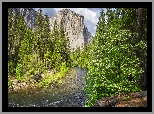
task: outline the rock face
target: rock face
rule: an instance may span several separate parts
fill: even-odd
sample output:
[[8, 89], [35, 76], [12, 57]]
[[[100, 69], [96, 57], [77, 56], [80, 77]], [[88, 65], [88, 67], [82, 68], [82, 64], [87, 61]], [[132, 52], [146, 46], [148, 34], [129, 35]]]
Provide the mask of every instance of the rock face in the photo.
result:
[[[54, 24], [55, 20], [57, 21], [57, 25], [59, 26], [62, 18], [64, 19], [64, 29], [66, 37], [69, 39], [70, 43], [70, 50], [73, 51], [78, 47], [80, 47], [81, 51], [85, 46], [85, 45], [93, 39], [93, 37], [84, 24], [84, 16], [81, 15], [74, 12], [69, 9], [64, 9], [60, 11], [56, 13], [56, 14], [49, 18], [50, 26], [52, 28], [50, 28], [52, 31]], [[25, 21], [27, 25], [27, 27], [29, 27], [33, 29], [34, 27], [35, 20], [37, 16], [37, 11], [36, 11], [32, 8], [13, 8], [12, 11], [12, 13], [17, 13], [22, 12], [22, 14], [24, 17]]]
[[71, 51], [73, 51], [78, 47], [80, 47], [81, 51], [84, 48], [88, 41], [89, 42], [90, 42], [92, 38], [93, 38], [91, 34], [88, 30], [86, 26], [85, 28], [84, 21], [84, 16], [81, 15], [76, 13], [75, 12], [70, 10], [71, 9], [64, 9], [60, 11], [55, 14], [55, 15], [49, 18], [50, 22], [51, 30], [53, 29], [55, 20], [56, 20], [58, 26], [60, 26], [60, 23], [63, 18], [64, 22], [64, 29], [66, 37], [69, 39], [70, 43], [70, 47]]
[[37, 11], [36, 11], [32, 8], [13, 8], [11, 12], [13, 13], [17, 13], [16, 14], [21, 12], [24, 17], [24, 19], [26, 23], [27, 27], [29, 27], [33, 29], [34, 27], [35, 20], [37, 16]]
[[[84, 34], [85, 43], [89, 43], [91, 42], [93, 38], [92, 34], [88, 31], [87, 27], [84, 25], [84, 29], [83, 36]], [[87, 44], [85, 44], [85, 45], [86, 45]]]

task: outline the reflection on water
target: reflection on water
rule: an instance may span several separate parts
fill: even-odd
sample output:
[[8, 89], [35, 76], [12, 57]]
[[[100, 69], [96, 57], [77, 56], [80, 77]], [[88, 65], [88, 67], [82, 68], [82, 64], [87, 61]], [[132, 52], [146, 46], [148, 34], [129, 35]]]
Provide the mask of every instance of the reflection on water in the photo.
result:
[[83, 107], [84, 105], [85, 99], [86, 101], [87, 95], [83, 92], [82, 88], [83, 89], [85, 85], [85, 77], [88, 71], [80, 68], [78, 68], [76, 66], [74, 74], [74, 78], [69, 78], [71, 77], [69, 73], [64, 80], [64, 81], [60, 87], [49, 87], [48, 89], [31, 93], [21, 92], [23, 93], [14, 93], [8, 94], [8, 106], [11, 107]]

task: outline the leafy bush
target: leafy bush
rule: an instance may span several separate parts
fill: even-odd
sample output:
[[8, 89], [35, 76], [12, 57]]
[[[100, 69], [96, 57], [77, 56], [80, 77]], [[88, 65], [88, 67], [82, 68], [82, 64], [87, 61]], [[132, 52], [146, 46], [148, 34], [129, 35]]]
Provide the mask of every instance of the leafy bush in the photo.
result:
[[10, 78], [9, 76], [8, 79], [8, 86], [12, 86], [13, 84], [13, 83]]
[[66, 62], [63, 62], [60, 67], [60, 72], [58, 72], [52, 75], [46, 72], [42, 73], [45, 75], [41, 80], [39, 84], [38, 83], [39, 87], [47, 88], [45, 87], [47, 87], [52, 83], [57, 82], [58, 84], [62, 83], [61, 80], [66, 74], [69, 69], [66, 65]]
[[16, 69], [16, 77], [19, 82], [21, 82], [23, 78], [22, 75], [23, 75], [22, 70], [22, 64], [18, 63]]
[[46, 74], [48, 73], [44, 74], [45, 75], [38, 84], [39, 87], [46, 88], [48, 87], [50, 83], [54, 81], [54, 76], [50, 74]]
[[131, 98], [131, 96], [127, 96], [122, 99], [124, 100], [130, 100]]
[[[128, 34], [123, 35], [120, 39], [119, 35], [123, 33], [119, 32], [121, 33], [117, 36], [119, 37], [114, 37], [110, 34], [111, 38], [110, 36], [111, 41], [110, 43], [106, 42], [104, 46], [98, 47], [96, 45], [96, 50], [97, 50], [94, 55], [95, 56], [93, 60], [90, 65], [87, 78], [87, 88], [85, 89], [88, 94], [89, 92], [89, 97], [90, 101], [86, 104], [91, 107], [93, 103], [97, 100], [103, 97], [110, 96], [120, 92], [124, 93], [131, 92], [139, 91], [140, 89], [140, 84], [141, 80], [140, 79], [140, 75], [143, 71], [142, 70], [139, 66], [140, 61], [139, 60], [132, 51], [134, 49], [133, 48], [130, 44], [122, 43], [118, 46], [117, 47], [114, 43], [121, 39], [126, 40], [126, 38], [130, 35]], [[108, 31], [109, 33], [113, 33], [113, 29], [112, 31]], [[102, 37], [106, 38], [108, 36], [104, 35]], [[97, 53], [101, 53], [98, 56]]]
[[[141, 60], [137, 56], [134, 50], [137, 48], [136, 45], [133, 44], [134, 40], [131, 36], [135, 36], [136, 35], [135, 31], [134, 33], [129, 30], [122, 30], [121, 28], [123, 24], [123, 20], [119, 18], [119, 19], [114, 18], [114, 17], [111, 12], [107, 16], [112, 17], [112, 21], [108, 18], [109, 20], [107, 24], [103, 23], [104, 18], [102, 13], [100, 20], [98, 24], [96, 34], [94, 40], [94, 47], [92, 51], [93, 53], [92, 60], [88, 67], [88, 73], [86, 79], [86, 86], [85, 91], [88, 95], [88, 101], [86, 102], [86, 106], [90, 107], [91, 106], [98, 100], [104, 97], [110, 96], [114, 95], [118, 93], [123, 93], [136, 92], [141, 90], [141, 76], [139, 76], [143, 73], [143, 69], [140, 66]], [[146, 44], [142, 42], [137, 45], [138, 46], [145, 48]]]
[[66, 65], [66, 62], [63, 62], [60, 68], [61, 77], [64, 77], [69, 69]]

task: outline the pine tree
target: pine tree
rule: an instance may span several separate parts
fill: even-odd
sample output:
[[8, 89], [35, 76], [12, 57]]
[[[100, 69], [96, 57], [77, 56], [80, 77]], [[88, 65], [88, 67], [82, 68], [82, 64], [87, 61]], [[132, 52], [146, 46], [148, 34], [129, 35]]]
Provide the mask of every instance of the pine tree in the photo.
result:
[[34, 42], [35, 38], [34, 37], [34, 33], [31, 29], [27, 28], [26, 28], [24, 32], [24, 36], [22, 42], [21, 41], [21, 46], [20, 46], [18, 55], [20, 58], [20, 60], [18, 61], [23, 67], [23, 72], [24, 74], [28, 71], [33, 68], [35, 68], [36, 63], [33, 63], [32, 55], [33, 55], [34, 46]]
[[70, 55], [69, 45], [70, 45], [68, 40], [65, 35], [64, 31], [64, 27], [63, 23], [64, 25], [64, 21], [62, 18], [60, 25], [60, 39], [61, 43], [60, 46], [61, 44], [60, 48], [61, 46], [61, 51], [60, 51], [62, 59], [64, 59], [62, 61], [67, 63], [67, 65], [71, 64], [69, 63]]
[[58, 27], [57, 22], [55, 21], [52, 33], [53, 42], [53, 46], [54, 52], [53, 50], [52, 60], [53, 68], [56, 68], [57, 72], [60, 68], [60, 65], [62, 61], [62, 58], [60, 54], [61, 46], [60, 33]]
[[23, 39], [25, 31], [26, 26], [23, 16], [22, 17], [21, 13], [17, 14], [13, 13], [12, 15], [12, 9], [10, 8], [8, 12], [9, 13], [8, 16], [8, 54], [9, 70], [9, 74], [10, 72], [12, 76], [15, 72], [14, 68], [16, 68], [19, 58], [20, 59], [18, 55], [19, 48], [21, 44], [21, 42]]
[[50, 28], [49, 19], [48, 15], [46, 14], [44, 19], [44, 23], [43, 26], [44, 24], [43, 35], [43, 48], [44, 52], [43, 50], [43, 56], [45, 60], [44, 63], [45, 61], [46, 67], [47, 69], [51, 69], [52, 67], [51, 68], [52, 61], [51, 60], [54, 49], [53, 48], [53, 40]]
[[[43, 28], [43, 38], [44, 48], [47, 49], [49, 49], [49, 44], [48, 43], [51, 36], [50, 37], [51, 33], [49, 21], [49, 18], [47, 14], [46, 13], [44, 20], [42, 30]], [[46, 51], [47, 51], [48, 50], [46, 50]]]
[[42, 30], [43, 24], [43, 20], [42, 11], [40, 8], [38, 11], [37, 17], [35, 21], [35, 30], [34, 28], [35, 32], [36, 39], [35, 42], [35, 52], [37, 52], [38, 53], [40, 58], [41, 58], [42, 61], [43, 59], [43, 55], [42, 50], [43, 44], [42, 40], [43, 36], [43, 28]]
[[13, 43], [14, 36], [13, 32], [14, 34], [13, 30], [13, 26], [11, 25], [13, 25], [13, 21], [11, 20], [13, 20], [13, 16], [11, 14], [12, 8], [9, 8], [8, 11], [8, 65], [9, 69], [8, 67], [9, 72], [8, 70], [9, 75], [13, 75], [13, 68], [14, 68], [12, 55], [13, 47]]

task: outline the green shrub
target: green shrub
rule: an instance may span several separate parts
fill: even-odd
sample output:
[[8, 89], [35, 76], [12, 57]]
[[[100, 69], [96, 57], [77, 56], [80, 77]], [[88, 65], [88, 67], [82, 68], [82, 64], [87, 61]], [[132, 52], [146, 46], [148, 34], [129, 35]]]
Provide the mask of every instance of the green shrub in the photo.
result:
[[[85, 104], [88, 106], [92, 106], [96, 101], [97, 100], [103, 97], [110, 96], [118, 93], [122, 93], [135, 92], [140, 90], [141, 89], [140, 87], [141, 83], [140, 74], [143, 72], [139, 65], [140, 61], [139, 60], [132, 51], [133, 49], [130, 44], [125, 44], [125, 43], [118, 46], [117, 46], [113, 43], [120, 39], [120, 37], [114, 37], [110, 34], [110, 38], [112, 42], [106, 42], [104, 46], [99, 47], [99, 46], [94, 49], [98, 50], [94, 52], [94, 58], [91, 63], [89, 67], [89, 69], [87, 77], [87, 86], [85, 90], [89, 95], [89, 101]], [[121, 39], [126, 40], [128, 34], [126, 34], [121, 37]], [[114, 32], [113, 31], [113, 30], [108, 32], [110, 33]], [[101, 37], [108, 37], [105, 35]], [[97, 53], [101, 53], [98, 56]], [[122, 35], [121, 30], [119, 36], [121, 33]]]
[[19, 82], [21, 82], [23, 78], [22, 75], [23, 75], [22, 70], [22, 64], [18, 63], [16, 69], [16, 77]]
[[[103, 97], [111, 96], [116, 94], [119, 93], [126, 93], [140, 91], [141, 89], [141, 78], [140, 76], [143, 71], [141, 67], [140, 66], [141, 60], [137, 57], [135, 52], [136, 46], [131, 43], [135, 40], [130, 37], [137, 34], [132, 32], [128, 30], [121, 30], [122, 21], [123, 20], [119, 19], [118, 20], [114, 20], [108, 23], [108, 25], [103, 24], [103, 22], [98, 25], [97, 28], [96, 34], [94, 40], [94, 47], [92, 51], [93, 52], [92, 59], [88, 67], [88, 73], [86, 79], [86, 84], [85, 91], [88, 95], [88, 100], [85, 104], [86, 106], [91, 107], [95, 102]], [[145, 43], [141, 45], [145, 47]], [[109, 27], [106, 30], [105, 27]], [[100, 20], [101, 21], [104, 19]]]
[[130, 100], [131, 98], [131, 96], [127, 96], [122, 99], [124, 100]]
[[10, 78], [9, 76], [8, 79], [8, 86], [12, 86], [13, 84], [13, 83]]

